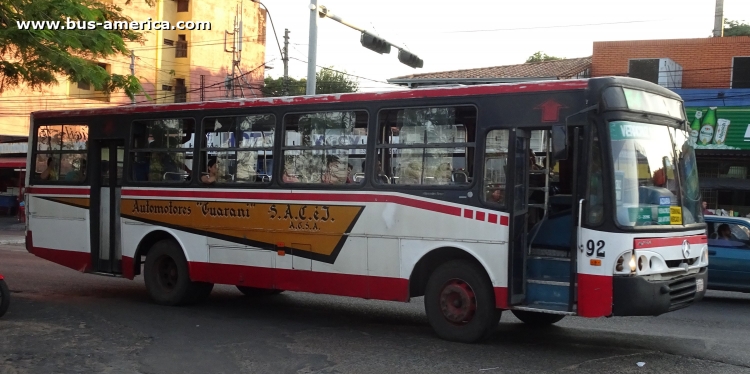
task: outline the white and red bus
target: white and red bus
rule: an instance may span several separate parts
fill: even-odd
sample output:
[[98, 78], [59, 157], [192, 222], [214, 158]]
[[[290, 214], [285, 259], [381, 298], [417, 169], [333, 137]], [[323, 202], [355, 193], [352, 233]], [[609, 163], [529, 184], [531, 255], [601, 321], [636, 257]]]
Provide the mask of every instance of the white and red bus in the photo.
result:
[[502, 310], [509, 310], [527, 324], [553, 324], [569, 314], [587, 317], [657, 315], [687, 306], [701, 299], [705, 293], [707, 252], [694, 153], [681, 99], [668, 89], [629, 77], [420, 89], [381, 93], [364, 93], [33, 112], [27, 173], [27, 250], [38, 256], [82, 272], [131, 278], [142, 275], [151, 298], [158, 304], [175, 305], [204, 301], [215, 284], [234, 285], [246, 295], [274, 294], [286, 290], [405, 302], [423, 295], [428, 319], [440, 338], [470, 342], [486, 337], [497, 324]]

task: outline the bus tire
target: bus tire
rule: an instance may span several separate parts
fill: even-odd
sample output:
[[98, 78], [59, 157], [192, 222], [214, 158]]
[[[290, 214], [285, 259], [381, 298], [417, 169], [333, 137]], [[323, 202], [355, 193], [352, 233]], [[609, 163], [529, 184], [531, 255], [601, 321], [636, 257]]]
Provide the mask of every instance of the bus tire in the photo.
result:
[[516, 310], [512, 310], [513, 315], [526, 324], [533, 326], [546, 326], [551, 325], [558, 322], [566, 316], [563, 315], [535, 312]]
[[154, 244], [147, 255], [144, 272], [144, 278], [147, 289], [152, 300], [158, 304], [171, 306], [191, 304], [206, 298], [214, 285], [210, 283], [194, 282], [190, 280], [188, 264], [184, 254], [179, 246], [173, 240], [165, 239]]
[[270, 296], [277, 295], [283, 292], [283, 290], [274, 289], [258, 288], [254, 287], [240, 286], [239, 285], [235, 287], [242, 293], [246, 296], [251, 297], [255, 297]]
[[0, 280], [0, 317], [2, 317], [7, 311], [9, 307], [10, 299], [10, 292], [8, 287], [4, 280]]
[[495, 329], [499, 322], [501, 311], [496, 308], [493, 287], [483, 268], [470, 261], [462, 260], [452, 260], [441, 265], [433, 271], [428, 280], [424, 298], [426, 313], [430, 324], [439, 337], [451, 341], [470, 343], [479, 341], [489, 336]]

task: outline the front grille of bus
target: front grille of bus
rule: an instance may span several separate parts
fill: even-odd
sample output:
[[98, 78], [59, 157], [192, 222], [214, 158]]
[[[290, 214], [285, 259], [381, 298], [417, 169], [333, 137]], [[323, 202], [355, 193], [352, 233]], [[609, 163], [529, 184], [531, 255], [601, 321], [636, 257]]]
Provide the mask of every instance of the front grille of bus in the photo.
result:
[[675, 281], [669, 284], [670, 292], [669, 291], [670, 299], [670, 304], [669, 311], [680, 309], [688, 306], [693, 302], [696, 292], [696, 280], [692, 277], [687, 278], [683, 278]]
[[682, 260], [666, 260], [666, 263], [669, 268], [676, 268], [680, 267], [680, 265], [684, 263], [688, 265], [688, 266], [692, 266], [698, 259], [698, 257], [694, 258], [693, 258]]

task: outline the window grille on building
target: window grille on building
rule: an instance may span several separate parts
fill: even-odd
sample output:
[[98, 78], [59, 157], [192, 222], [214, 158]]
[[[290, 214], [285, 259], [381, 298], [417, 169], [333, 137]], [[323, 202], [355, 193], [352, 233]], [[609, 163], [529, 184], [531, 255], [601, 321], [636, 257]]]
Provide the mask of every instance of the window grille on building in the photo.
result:
[[186, 58], [188, 53], [188, 47], [186, 39], [186, 35], [178, 35], [178, 39], [176, 43], [175, 53], [175, 57], [178, 58]]

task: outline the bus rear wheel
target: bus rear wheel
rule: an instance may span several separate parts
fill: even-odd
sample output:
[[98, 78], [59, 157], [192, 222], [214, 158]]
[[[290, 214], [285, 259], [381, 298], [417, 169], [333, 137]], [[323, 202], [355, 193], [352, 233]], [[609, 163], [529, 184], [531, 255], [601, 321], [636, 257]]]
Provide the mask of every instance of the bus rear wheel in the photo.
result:
[[188, 265], [187, 261], [180, 247], [172, 240], [161, 240], [153, 245], [146, 258], [144, 276], [146, 286], [152, 300], [158, 304], [171, 306], [191, 304], [203, 301], [208, 297], [213, 287], [213, 283], [195, 282], [190, 280]]
[[563, 315], [535, 312], [516, 310], [512, 310], [513, 315], [526, 324], [533, 326], [546, 326], [551, 325], [558, 322], [564, 318], [564, 315]]
[[238, 286], [235, 287], [242, 293], [246, 296], [251, 297], [257, 297], [277, 295], [283, 292], [283, 290], [271, 289], [260, 288], [243, 286]]
[[464, 260], [452, 260], [441, 265], [431, 274], [427, 283], [424, 300], [426, 313], [430, 324], [438, 336], [446, 340], [469, 343], [476, 342], [487, 337], [492, 333], [499, 322], [501, 311], [496, 309], [493, 286], [482, 268], [471, 262]]

